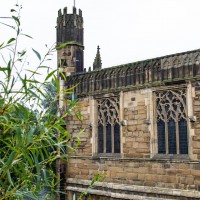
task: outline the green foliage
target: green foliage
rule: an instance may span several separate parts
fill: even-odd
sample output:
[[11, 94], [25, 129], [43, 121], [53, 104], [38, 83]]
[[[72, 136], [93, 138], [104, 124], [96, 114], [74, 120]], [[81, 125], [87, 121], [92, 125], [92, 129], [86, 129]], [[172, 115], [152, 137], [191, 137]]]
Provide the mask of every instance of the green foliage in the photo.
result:
[[48, 109], [48, 112], [53, 115], [57, 114], [58, 110], [58, 106], [57, 97], [56, 97], [58, 93], [58, 91], [56, 91], [60, 88], [57, 88], [56, 81], [57, 80], [51, 80], [53, 81], [49, 82], [45, 85], [44, 86], [45, 93], [45, 97], [42, 101], [41, 103], [44, 108], [44, 109]]
[[105, 172], [101, 171], [99, 171], [94, 175], [93, 179], [92, 179], [90, 184], [88, 188], [83, 192], [82, 192], [78, 198], [78, 200], [82, 200], [86, 198], [85, 197], [88, 199], [90, 199], [89, 190], [94, 188], [95, 187], [95, 183], [98, 182], [103, 181], [105, 177]]
[[74, 41], [70, 41], [65, 43], [60, 44], [55, 47], [57, 51], [58, 50], [59, 50], [71, 44], [76, 44], [76, 42]]
[[[0, 64], [0, 144], [0, 200], [21, 199], [28, 197], [34, 199], [38, 199], [39, 194], [44, 188], [48, 188], [49, 194], [46, 195], [46, 199], [56, 199], [51, 193], [55, 193], [55, 187], [59, 182], [53, 169], [53, 165], [56, 159], [63, 159], [67, 149], [73, 152], [75, 150], [69, 145], [69, 141], [78, 141], [70, 135], [65, 126], [65, 118], [69, 115], [71, 110], [77, 105], [72, 101], [65, 101], [67, 109], [61, 116], [58, 115], [59, 111], [58, 109], [52, 111], [52, 106], [57, 108], [57, 104], [59, 95], [59, 82], [56, 78], [57, 69], [49, 73], [50, 68], [42, 63], [57, 49], [54, 47], [49, 49], [43, 58], [35, 49], [32, 49], [40, 63], [38, 67], [29, 69], [25, 73], [24, 66], [26, 62], [27, 51], [18, 49], [19, 37], [31, 37], [21, 32], [20, 13], [21, 7], [17, 4], [15, 9], [11, 9], [12, 16], [10, 18], [15, 24], [0, 23], [9, 27], [15, 31], [15, 37], [11, 37], [7, 42], [0, 43], [0, 54], [4, 62]], [[42, 79], [40, 69], [48, 71], [47, 76]], [[72, 92], [69, 88], [64, 94], [68, 94]], [[41, 106], [45, 106], [45, 109]]]

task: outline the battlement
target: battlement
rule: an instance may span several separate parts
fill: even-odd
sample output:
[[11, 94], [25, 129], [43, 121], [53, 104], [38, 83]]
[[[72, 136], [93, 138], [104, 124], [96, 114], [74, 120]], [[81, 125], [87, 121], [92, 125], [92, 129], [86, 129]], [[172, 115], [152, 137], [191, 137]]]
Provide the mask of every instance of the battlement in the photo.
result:
[[83, 45], [83, 21], [82, 12], [79, 8], [79, 11], [77, 15], [77, 11], [76, 7], [73, 7], [72, 12], [69, 12], [69, 11], [68, 7], [65, 7], [62, 11], [61, 8], [58, 12], [57, 23], [57, 27], [56, 25], [57, 31], [57, 44], [62, 43], [70, 41], [74, 41], [81, 45]]
[[62, 60], [65, 62], [67, 67], [68, 67], [68, 71], [73, 72], [82, 72], [84, 68], [84, 36], [83, 21], [82, 12], [79, 8], [78, 14], [77, 12], [77, 8], [74, 6], [72, 10], [65, 6], [63, 10], [59, 9], [58, 13], [56, 30], [57, 32], [57, 43], [58, 45], [62, 43], [71, 42], [73, 41], [73, 45], [69, 45], [72, 47], [70, 48], [58, 50], [58, 63]]
[[77, 11], [76, 7], [73, 7], [72, 13], [68, 13], [68, 9], [66, 6], [63, 10], [63, 13], [61, 9], [58, 10], [58, 17], [62, 17], [64, 15], [71, 15], [69, 14], [73, 15], [77, 15], [81, 17], [82, 17], [82, 10], [80, 9], [78, 9], [78, 14]]
[[101, 69], [72, 75], [67, 77], [66, 86], [71, 87], [75, 85], [79, 85], [75, 89], [75, 93], [79, 96], [83, 96], [99, 94], [110, 91], [120, 91], [127, 90], [135, 88], [141, 88], [152, 87], [160, 85], [165, 85], [177, 83], [185, 83], [189, 80], [200, 79], [200, 51], [198, 48], [197, 50], [156, 58], [122, 65], [109, 68]]

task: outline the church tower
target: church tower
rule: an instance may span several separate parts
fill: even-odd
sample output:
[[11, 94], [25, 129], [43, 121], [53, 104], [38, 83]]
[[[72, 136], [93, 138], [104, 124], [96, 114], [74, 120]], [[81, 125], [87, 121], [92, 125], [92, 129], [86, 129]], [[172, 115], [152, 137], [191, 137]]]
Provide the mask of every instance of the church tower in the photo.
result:
[[73, 43], [57, 51], [58, 59], [58, 66], [61, 67], [61, 66], [65, 68], [66, 75], [69, 75], [75, 73], [83, 72], [84, 66], [84, 52], [83, 33], [84, 35], [82, 11], [79, 8], [78, 14], [76, 8], [74, 5], [73, 10], [73, 12], [68, 14], [66, 6], [63, 10], [63, 14], [61, 10], [58, 11], [57, 24], [57, 45], [68, 42], [69, 42]]

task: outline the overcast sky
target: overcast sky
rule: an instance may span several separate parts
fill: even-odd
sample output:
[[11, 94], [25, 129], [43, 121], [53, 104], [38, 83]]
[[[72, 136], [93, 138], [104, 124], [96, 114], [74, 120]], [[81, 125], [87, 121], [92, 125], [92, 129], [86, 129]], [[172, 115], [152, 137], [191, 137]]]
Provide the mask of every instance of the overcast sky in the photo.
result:
[[[76, 7], [82, 9], [84, 20], [84, 27], [85, 63], [86, 68], [92, 65], [96, 52], [97, 45], [100, 45], [103, 68], [108, 67], [166, 55], [200, 48], [200, 0], [76, 0]], [[36, 0], [32, 1], [24, 0], [18, 0], [18, 3], [24, 5], [21, 13], [21, 17], [23, 32], [32, 36], [35, 40], [24, 40], [24, 45], [28, 48], [29, 45], [43, 54], [45, 50], [45, 44], [51, 45], [56, 42], [56, 25], [57, 11], [66, 6], [71, 10], [73, 5], [73, 0]], [[0, 12], [0, 16], [8, 16], [10, 10], [17, 1], [15, 0], [1, 0]], [[0, 43], [7, 37], [9, 29], [0, 27]], [[56, 65], [56, 54], [53, 60], [52, 65]]]

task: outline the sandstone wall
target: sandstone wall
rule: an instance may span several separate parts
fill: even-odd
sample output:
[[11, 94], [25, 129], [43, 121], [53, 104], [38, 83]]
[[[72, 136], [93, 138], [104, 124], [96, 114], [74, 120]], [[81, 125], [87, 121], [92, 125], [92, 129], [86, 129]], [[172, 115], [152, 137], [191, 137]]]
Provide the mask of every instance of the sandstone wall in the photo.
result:
[[167, 188], [176, 189], [181, 189], [200, 190], [200, 166], [199, 162], [191, 161], [171, 161], [162, 160], [159, 161], [147, 159], [128, 159], [100, 158], [96, 159], [86, 158], [71, 158], [68, 165], [68, 169], [67, 178], [73, 178], [87, 180], [91, 180], [98, 171], [102, 171], [105, 172], [105, 182], [110, 182], [115, 183], [135, 185], [147, 186]]
[[195, 119], [193, 120], [197, 120], [195, 122], [191, 124], [191, 128], [194, 130], [194, 134], [192, 136], [192, 143], [191, 141], [192, 150], [193, 154], [197, 156], [196, 157], [199, 161], [200, 157], [200, 87], [198, 86], [199, 82], [195, 82], [193, 85], [195, 86], [195, 96], [193, 98], [193, 108]]
[[[166, 157], [155, 157], [156, 148], [154, 124], [153, 114], [154, 114], [153, 92], [155, 88], [147, 89], [139, 89], [132, 91], [125, 91], [120, 93], [120, 120], [126, 124], [121, 127], [121, 157], [97, 157], [95, 149], [96, 141], [97, 137], [94, 123], [96, 120], [95, 101], [93, 97], [89, 97], [81, 98], [78, 105], [77, 110], [80, 109], [83, 118], [82, 122], [77, 120], [75, 113], [67, 120], [67, 127], [73, 134], [77, 134], [79, 128], [84, 128], [85, 132], [80, 137], [82, 142], [77, 150], [77, 154], [71, 158], [67, 166], [67, 178], [75, 180], [91, 180], [98, 171], [105, 171], [105, 182], [110, 183], [114, 183], [124, 185], [134, 185], [155, 188], [155, 194], [157, 190], [156, 188], [169, 188], [169, 192], [175, 189], [180, 190], [178, 193], [183, 190], [196, 191], [200, 191], [200, 110], [200, 88], [196, 87], [196, 83], [187, 85], [187, 99], [189, 103], [188, 107], [189, 153], [187, 156], [179, 157], [171, 159]], [[191, 199], [186, 195], [181, 197], [170, 194], [171, 199]], [[92, 199], [101, 199], [98, 193], [98, 198], [91, 196]], [[110, 197], [102, 197], [102, 199], [113, 199]], [[67, 184], [70, 188], [71, 183]], [[195, 195], [191, 200], [196, 198]]]
[[[80, 140], [81, 142], [76, 151], [76, 155], [79, 156], [92, 156], [92, 147], [91, 140], [92, 134], [91, 136], [92, 131], [90, 125], [90, 99], [88, 98], [83, 98], [85, 99], [80, 99], [76, 106], [74, 110], [71, 114], [66, 120], [67, 128], [72, 136], [80, 138]], [[71, 144], [74, 145], [75, 147], [75, 144]]]
[[122, 144], [123, 142], [122, 151], [124, 157], [133, 158], [145, 158], [145, 157], [149, 158], [150, 156], [150, 134], [149, 127], [147, 123], [148, 117], [149, 108], [148, 104], [150, 99], [150, 96], [148, 100], [148, 90], [135, 90], [137, 91], [125, 92], [123, 94], [123, 106], [122, 110], [123, 113], [122, 118], [127, 121], [127, 126], [123, 126], [122, 129]]

